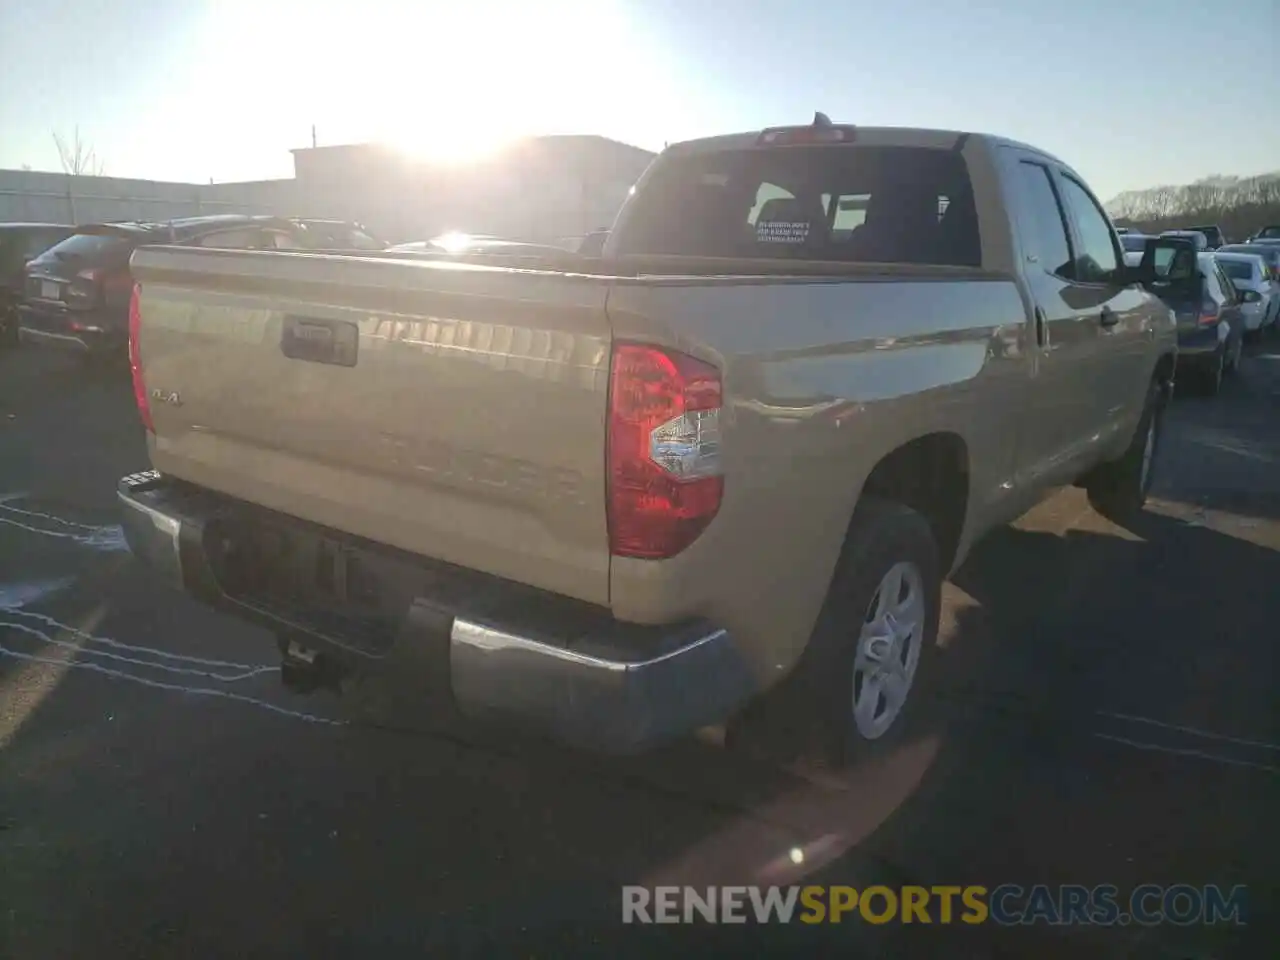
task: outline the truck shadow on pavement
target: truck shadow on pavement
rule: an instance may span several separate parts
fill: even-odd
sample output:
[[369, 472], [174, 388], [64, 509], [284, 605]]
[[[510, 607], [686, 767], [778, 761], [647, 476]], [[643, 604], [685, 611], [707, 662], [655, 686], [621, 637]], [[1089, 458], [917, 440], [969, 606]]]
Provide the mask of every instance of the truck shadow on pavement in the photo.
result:
[[[1148, 513], [1131, 533], [1071, 529], [1064, 536], [1006, 527], [981, 544], [947, 587], [942, 645], [944, 724], [879, 761], [836, 776], [769, 767], [692, 740], [638, 759], [596, 758], [521, 737], [431, 719], [333, 729], [269, 721], [269, 728], [231, 716], [192, 739], [181, 727], [101, 726], [95, 753], [130, 757], [128, 767], [50, 772], [61, 785], [23, 783], [21, 806], [43, 820], [0, 833], [0, 894], [26, 917], [59, 918], [56, 927], [26, 929], [19, 942], [59, 946], [31, 955], [131, 955], [418, 956], [433, 948], [455, 954], [652, 956], [658, 948], [680, 955], [716, 948], [788, 955], [800, 946], [932, 956], [963, 946], [985, 956], [1137, 956], [1121, 930], [1080, 931], [885, 927], [638, 929], [619, 922], [622, 884], [944, 884], [1173, 882], [1269, 885], [1280, 780], [1265, 771], [1126, 747], [1095, 735], [1118, 729], [1106, 714], [1136, 715], [1259, 741], [1280, 742], [1274, 696], [1280, 554], [1215, 530]], [[6, 752], [42, 738], [46, 702], [20, 728]], [[162, 717], [197, 708], [161, 703]]]
[[[1098, 737], [1117, 730], [1115, 715], [1136, 715], [1262, 741], [1280, 742], [1271, 686], [1278, 662], [1266, 628], [1280, 621], [1280, 554], [1213, 530], [1148, 513], [1135, 528], [1136, 540], [1115, 533], [1071, 530], [1065, 536], [1006, 528], [979, 547], [949, 585], [943, 651], [947, 723], [891, 755], [835, 777], [767, 767], [692, 741], [640, 758], [600, 760], [517, 737], [458, 741], [459, 752], [494, 749], [511, 763], [494, 763], [500, 783], [471, 782], [470, 792], [500, 790], [513, 815], [498, 829], [511, 843], [504, 868], [529, 871], [543, 892], [518, 894], [511, 910], [486, 915], [493, 942], [563, 948], [564, 931], [546, 918], [573, 914], [592, 930], [617, 924], [621, 884], [889, 884], [1114, 883], [1123, 890], [1141, 882], [1247, 884], [1261, 892], [1271, 880], [1265, 852], [1280, 840], [1271, 815], [1280, 800], [1276, 775], [1190, 756], [1136, 749]], [[990, 956], [1023, 956], [1019, 943], [1043, 956], [1078, 956], [1085, 943], [1099, 956], [1141, 956], [1122, 930], [1065, 931], [1042, 927], [1022, 932], [985, 928], [964, 940]], [[851, 931], [791, 929], [734, 933], [718, 928], [709, 943], [739, 943], [744, 947], [853, 944]], [[363, 758], [361, 779], [414, 793], [400, 760], [415, 740], [410, 735]], [[906, 957], [929, 945], [957, 945], [955, 928], [920, 932], [898, 927], [857, 933]], [[526, 859], [552, 835], [560, 838], [561, 869], [576, 861], [580, 871], [556, 879]], [[640, 956], [660, 941], [617, 926]], [[703, 943], [713, 932], [667, 931], [671, 944]], [[1219, 929], [1209, 943], [1231, 943], [1239, 931]], [[380, 805], [369, 798], [359, 801], [372, 819]], [[423, 824], [428, 834], [448, 832], [445, 824]], [[1169, 934], [1156, 931], [1143, 944], [1162, 942]], [[595, 801], [577, 793], [588, 782]]]

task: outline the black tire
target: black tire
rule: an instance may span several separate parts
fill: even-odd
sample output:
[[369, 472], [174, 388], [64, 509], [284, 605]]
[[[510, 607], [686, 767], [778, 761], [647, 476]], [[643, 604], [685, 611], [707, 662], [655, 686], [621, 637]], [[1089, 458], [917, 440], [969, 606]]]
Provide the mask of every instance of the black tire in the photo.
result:
[[128, 370], [129, 366], [127, 347], [121, 347], [115, 344], [96, 346], [80, 353], [80, 361], [84, 369], [92, 374], [111, 375], [116, 375]]
[[[1154, 466], [1158, 457], [1162, 437], [1166, 394], [1162, 384], [1153, 380], [1149, 388], [1144, 410], [1129, 446], [1119, 459], [1099, 466], [1087, 478], [1085, 486], [1090, 502], [1099, 513], [1117, 523], [1125, 523], [1133, 520], [1142, 510], [1145, 505], [1154, 476]], [[1148, 435], [1151, 437], [1152, 447], [1149, 462], [1146, 456]]]
[[1246, 341], [1246, 334], [1242, 333], [1229, 353], [1230, 359], [1225, 368], [1225, 374], [1233, 377], [1238, 375], [1243, 352], [1243, 348]]
[[[896, 748], [905, 740], [939, 724], [936, 672], [937, 642], [941, 597], [941, 575], [937, 546], [930, 526], [919, 513], [899, 503], [868, 497], [857, 505], [831, 586], [806, 651], [794, 670], [779, 687], [760, 698], [730, 723], [727, 733], [728, 746], [786, 761], [799, 757], [831, 767], [842, 767]], [[919, 645], [919, 657], [902, 707], [885, 731], [871, 740], [860, 732], [854, 718], [854, 665], [862, 627], [887, 573], [899, 563], [912, 564], [918, 571], [924, 609], [922, 625], [910, 642]]]
[[1197, 372], [1197, 381], [1198, 391], [1202, 396], [1215, 397], [1220, 393], [1225, 373], [1226, 365], [1225, 346], [1215, 353], [1213, 359]]

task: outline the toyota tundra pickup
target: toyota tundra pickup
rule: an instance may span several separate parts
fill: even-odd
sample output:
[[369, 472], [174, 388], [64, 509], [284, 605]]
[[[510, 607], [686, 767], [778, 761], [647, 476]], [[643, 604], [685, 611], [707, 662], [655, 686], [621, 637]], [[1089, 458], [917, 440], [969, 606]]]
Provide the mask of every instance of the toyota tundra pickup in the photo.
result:
[[324, 666], [342, 678], [387, 668], [416, 671], [467, 716], [504, 716], [579, 746], [634, 752], [709, 725], [738, 729], [761, 703], [787, 701], [823, 751], [845, 760], [893, 741], [928, 704], [943, 580], [982, 534], [1017, 517], [1055, 486], [1080, 483], [1101, 511], [1120, 520], [1143, 508], [1175, 366], [1176, 324], [1155, 294], [1154, 251], [1186, 242], [1153, 240], [1141, 265], [1126, 266], [1115, 230], [1081, 176], [1034, 147], [975, 133], [837, 125], [819, 114], [814, 123], [674, 144], [652, 163], [621, 210], [599, 256], [421, 258], [145, 247], [134, 252], [130, 347], [136, 397], [153, 467], [119, 483], [128, 541], [137, 557], [197, 598], [272, 630], [295, 683]]

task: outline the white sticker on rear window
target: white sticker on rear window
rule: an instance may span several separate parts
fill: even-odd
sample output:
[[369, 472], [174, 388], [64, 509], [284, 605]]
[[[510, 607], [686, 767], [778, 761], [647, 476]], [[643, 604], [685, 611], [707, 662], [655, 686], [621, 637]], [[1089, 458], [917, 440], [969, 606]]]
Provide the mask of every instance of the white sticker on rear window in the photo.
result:
[[801, 244], [807, 240], [810, 228], [809, 222], [805, 221], [794, 222], [782, 221], [766, 221], [756, 223], [756, 241], [763, 243]]

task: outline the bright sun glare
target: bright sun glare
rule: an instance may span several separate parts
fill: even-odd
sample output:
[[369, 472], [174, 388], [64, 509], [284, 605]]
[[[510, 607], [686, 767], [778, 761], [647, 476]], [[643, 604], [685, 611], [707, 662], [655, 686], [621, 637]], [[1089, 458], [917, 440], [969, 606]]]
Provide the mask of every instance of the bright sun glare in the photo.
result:
[[421, 0], [382, 7], [361, 5], [355, 21], [325, 29], [353, 29], [370, 39], [377, 92], [364, 83], [349, 84], [347, 91], [361, 102], [349, 104], [351, 112], [362, 114], [375, 138], [430, 161], [458, 163], [481, 159], [522, 136], [552, 131], [578, 123], [571, 115], [594, 112], [603, 90], [584, 81], [593, 58], [581, 52], [625, 46], [625, 18], [620, 8], [606, 0], [546, 0], [538, 5], [512, 0], [472, 0], [466, 3]]
[[192, 111], [193, 96], [186, 93], [186, 113], [202, 117], [224, 112], [277, 138], [283, 128], [299, 147], [314, 123], [320, 145], [378, 141], [433, 162], [464, 163], [482, 158], [525, 136], [560, 133], [600, 133], [647, 145], [665, 140], [683, 105], [664, 49], [647, 39], [643, 4], [630, 0], [430, 0], [227, 0], [208, 6], [200, 33], [201, 60], [221, 63], [232, 48], [241, 62], [278, 58], [281, 50], [290, 51], [290, 81], [264, 90], [255, 77], [238, 81], [223, 71], [198, 89], [202, 110]]

